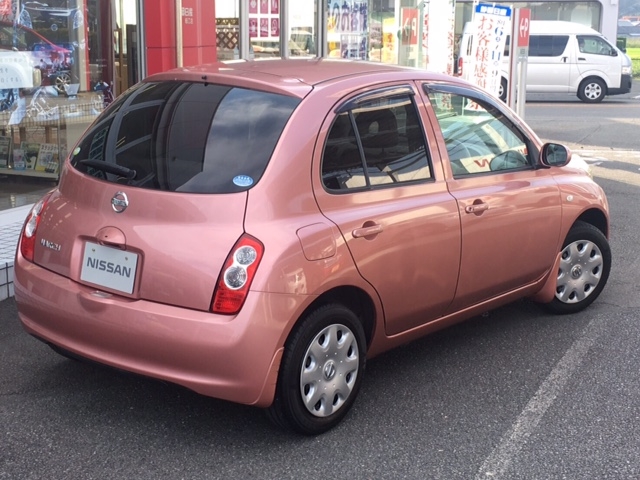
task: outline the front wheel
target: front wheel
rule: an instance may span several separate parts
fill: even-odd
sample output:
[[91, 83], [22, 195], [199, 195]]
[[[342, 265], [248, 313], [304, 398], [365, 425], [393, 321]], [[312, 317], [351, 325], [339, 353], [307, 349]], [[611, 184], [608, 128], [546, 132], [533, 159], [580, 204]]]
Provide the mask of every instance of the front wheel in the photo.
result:
[[561, 259], [557, 275], [555, 298], [547, 306], [551, 311], [562, 314], [579, 312], [592, 303], [600, 294], [607, 282], [611, 266], [611, 252], [609, 244], [604, 234], [594, 226], [584, 222], [578, 221], [570, 230], [565, 240], [561, 254]]
[[604, 99], [606, 91], [606, 86], [602, 80], [597, 78], [590, 78], [583, 81], [580, 85], [578, 91], [578, 97], [583, 101], [587, 103], [596, 103], [600, 102]]
[[267, 410], [268, 417], [280, 427], [290, 428], [299, 433], [310, 435], [320, 434], [336, 426], [345, 416], [356, 398], [363, 377], [366, 360], [366, 342], [363, 327], [359, 319], [352, 311], [341, 305], [329, 304], [319, 308], [307, 315], [292, 333], [286, 344], [279, 375], [274, 403]]

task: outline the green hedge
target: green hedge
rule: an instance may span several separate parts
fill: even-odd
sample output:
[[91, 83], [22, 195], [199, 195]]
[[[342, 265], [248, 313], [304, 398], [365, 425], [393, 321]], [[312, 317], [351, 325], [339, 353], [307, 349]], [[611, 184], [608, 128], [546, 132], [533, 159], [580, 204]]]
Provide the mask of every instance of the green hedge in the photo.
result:
[[636, 38], [627, 39], [626, 46], [626, 51], [627, 55], [631, 58], [632, 62], [632, 69], [634, 77], [640, 77], [640, 39]]

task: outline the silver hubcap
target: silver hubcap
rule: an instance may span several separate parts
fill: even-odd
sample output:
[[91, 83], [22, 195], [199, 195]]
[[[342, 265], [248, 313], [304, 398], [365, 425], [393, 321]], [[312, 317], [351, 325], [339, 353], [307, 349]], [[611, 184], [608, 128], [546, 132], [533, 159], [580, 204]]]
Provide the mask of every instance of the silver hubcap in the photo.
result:
[[305, 354], [300, 374], [300, 389], [303, 403], [309, 412], [318, 417], [326, 417], [338, 410], [345, 402], [351, 393], [357, 377], [359, 366], [359, 353], [356, 338], [350, 329], [342, 325], [335, 324], [327, 327], [318, 333], [309, 346]]
[[604, 261], [600, 250], [594, 243], [582, 240], [574, 242], [566, 246], [561, 253], [561, 261], [557, 279], [556, 298], [565, 303], [577, 303], [585, 299], [594, 291], [600, 280], [602, 275]]
[[602, 94], [602, 89], [599, 84], [595, 83], [593, 83], [585, 86], [585, 88], [584, 92], [586, 97], [592, 100], [599, 98]]

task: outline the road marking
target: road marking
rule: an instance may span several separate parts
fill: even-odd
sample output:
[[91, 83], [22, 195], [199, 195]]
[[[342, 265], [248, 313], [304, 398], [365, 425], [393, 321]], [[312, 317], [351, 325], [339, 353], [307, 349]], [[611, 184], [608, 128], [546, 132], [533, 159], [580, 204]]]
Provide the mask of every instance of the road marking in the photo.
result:
[[505, 433], [500, 442], [483, 462], [475, 477], [476, 480], [509, 478], [506, 474], [511, 464], [531, 435], [537, 428], [538, 424], [564, 387], [575, 370], [580, 366], [589, 350], [594, 343], [599, 334], [597, 330], [599, 322], [594, 319], [588, 325], [580, 338], [575, 341], [542, 384], [515, 421], [510, 430]]

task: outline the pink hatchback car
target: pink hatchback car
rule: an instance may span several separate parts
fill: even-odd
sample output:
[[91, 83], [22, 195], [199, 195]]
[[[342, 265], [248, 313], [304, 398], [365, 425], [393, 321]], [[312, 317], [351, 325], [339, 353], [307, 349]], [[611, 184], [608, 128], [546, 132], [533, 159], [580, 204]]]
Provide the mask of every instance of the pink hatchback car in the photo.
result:
[[58, 187], [35, 205], [26, 222], [15, 259], [15, 290], [20, 319], [27, 331], [62, 353], [179, 384], [206, 395], [266, 408], [272, 421], [304, 434], [318, 434], [338, 424], [352, 406], [363, 379], [366, 358], [514, 300], [528, 296], [561, 313], [577, 312], [593, 302], [604, 288], [610, 269], [608, 204], [602, 190], [560, 144], [544, 143], [501, 102], [462, 80], [414, 69], [338, 59], [255, 61], [188, 68], [155, 75], [122, 94], [85, 133], [65, 163]]

